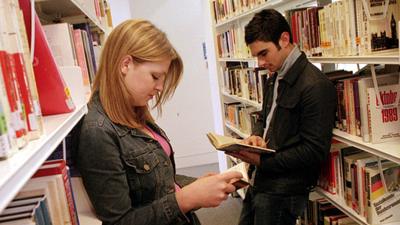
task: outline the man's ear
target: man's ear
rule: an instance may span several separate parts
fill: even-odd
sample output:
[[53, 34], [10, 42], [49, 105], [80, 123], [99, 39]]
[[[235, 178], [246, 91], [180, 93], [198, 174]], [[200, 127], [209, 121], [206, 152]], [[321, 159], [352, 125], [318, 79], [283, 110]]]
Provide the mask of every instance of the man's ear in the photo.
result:
[[123, 75], [126, 75], [128, 71], [130, 66], [131, 66], [132, 58], [131, 56], [127, 55], [128, 56], [124, 56], [121, 61], [120, 66], [120, 70]]
[[281, 48], [283, 48], [287, 47], [290, 43], [290, 36], [289, 32], [283, 32], [281, 35], [280, 39], [279, 40], [279, 44]]

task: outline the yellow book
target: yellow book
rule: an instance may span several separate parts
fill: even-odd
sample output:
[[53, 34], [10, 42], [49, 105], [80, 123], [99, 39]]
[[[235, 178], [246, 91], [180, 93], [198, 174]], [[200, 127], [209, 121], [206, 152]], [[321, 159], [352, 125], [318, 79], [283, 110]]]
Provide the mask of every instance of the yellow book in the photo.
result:
[[276, 150], [256, 146], [248, 145], [243, 143], [242, 144], [240, 139], [238, 139], [226, 136], [219, 135], [209, 132], [211, 133], [207, 133], [207, 136], [213, 146], [218, 150], [228, 152], [248, 151], [262, 154], [263, 153], [272, 153]]

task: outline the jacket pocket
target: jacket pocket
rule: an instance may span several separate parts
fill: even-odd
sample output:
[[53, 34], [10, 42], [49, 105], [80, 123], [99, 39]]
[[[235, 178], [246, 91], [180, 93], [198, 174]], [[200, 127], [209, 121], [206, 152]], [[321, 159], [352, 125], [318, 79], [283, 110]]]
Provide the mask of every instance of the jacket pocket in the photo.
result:
[[298, 133], [300, 124], [300, 96], [295, 96], [285, 95], [277, 101], [277, 106], [274, 117], [273, 122], [273, 127], [274, 127], [272, 131], [275, 136], [276, 140], [276, 144], [281, 147], [286, 146], [285, 142], [287, 141], [289, 137], [293, 137]]
[[277, 105], [283, 108], [287, 109], [291, 109], [295, 108], [298, 103], [299, 103], [300, 99], [299, 93], [295, 93], [295, 91], [288, 90], [280, 96], [281, 97], [277, 99]]
[[136, 156], [129, 156], [124, 159], [126, 164], [127, 176], [130, 188], [130, 193], [133, 198], [132, 201], [134, 205], [140, 205], [154, 200], [156, 196], [157, 190], [161, 183], [158, 166], [160, 162], [156, 154], [152, 151]]

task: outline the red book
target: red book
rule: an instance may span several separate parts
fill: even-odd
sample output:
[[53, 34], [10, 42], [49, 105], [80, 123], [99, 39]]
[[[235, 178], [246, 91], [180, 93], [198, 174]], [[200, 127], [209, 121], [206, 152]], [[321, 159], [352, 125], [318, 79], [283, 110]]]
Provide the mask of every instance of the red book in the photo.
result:
[[[66, 86], [52, 54], [39, 19], [37, 15], [35, 15], [35, 30], [34, 59], [33, 65], [39, 97], [42, 114], [48, 115], [72, 112], [75, 108], [70, 95], [68, 87]], [[27, 34], [29, 42], [31, 41], [31, 29], [30, 31], [31, 23], [31, 7], [30, 0], [19, 0], [19, 3], [24, 16], [25, 27], [27, 28]], [[32, 50], [32, 43], [29, 43]]]
[[[24, 114], [23, 116], [21, 101], [21, 95], [19, 91], [19, 87], [17, 86], [15, 74], [13, 72], [12, 66], [7, 52], [0, 50], [0, 61], [4, 82], [5, 87], [7, 92], [7, 97], [11, 112], [12, 116], [13, 129], [15, 130], [15, 134], [17, 139], [23, 138], [26, 134], [26, 130], [24, 126], [20, 126], [23, 122]], [[23, 147], [20, 144], [19, 147]]]
[[51, 161], [46, 161], [32, 177], [32, 178], [48, 176], [57, 175], [61, 174], [63, 178], [65, 191], [68, 203], [69, 213], [70, 213], [72, 225], [79, 225], [78, 215], [76, 209], [72, 190], [65, 160], [49, 160]]

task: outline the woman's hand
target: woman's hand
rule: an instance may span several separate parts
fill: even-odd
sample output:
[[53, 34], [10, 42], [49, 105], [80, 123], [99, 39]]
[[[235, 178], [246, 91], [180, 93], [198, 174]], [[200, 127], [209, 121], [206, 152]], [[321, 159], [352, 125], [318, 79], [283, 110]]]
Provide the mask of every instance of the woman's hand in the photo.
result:
[[179, 206], [182, 212], [185, 213], [193, 209], [197, 209], [203, 207], [215, 207], [219, 205], [223, 201], [227, 199], [229, 194], [235, 191], [235, 187], [231, 183], [232, 180], [236, 180], [242, 178], [241, 173], [233, 171], [229, 172], [220, 174], [204, 176], [187, 186], [186, 186], [176, 193], [176, 198]]

